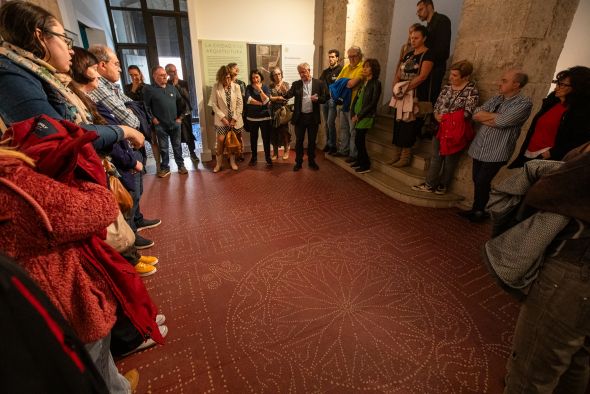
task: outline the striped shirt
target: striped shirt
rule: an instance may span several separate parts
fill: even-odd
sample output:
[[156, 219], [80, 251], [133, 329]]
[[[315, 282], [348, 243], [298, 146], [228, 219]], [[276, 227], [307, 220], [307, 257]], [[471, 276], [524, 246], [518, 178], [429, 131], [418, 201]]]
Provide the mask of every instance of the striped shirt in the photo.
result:
[[495, 127], [484, 125], [482, 124], [468, 151], [469, 156], [477, 160], [485, 162], [505, 162], [509, 160], [513, 153], [515, 146], [520, 134], [522, 125], [526, 122], [531, 112], [532, 106], [532, 102], [530, 98], [518, 95], [506, 99], [501, 94], [490, 99], [481, 106], [475, 109], [474, 114], [481, 111], [496, 113], [495, 123]]
[[89, 93], [88, 96], [96, 103], [101, 103], [113, 113], [118, 121], [122, 124], [137, 129], [140, 125], [139, 119], [125, 106], [125, 102], [132, 101], [131, 99], [124, 94], [120, 86], [107, 80], [103, 77], [99, 77], [99, 83], [97, 88]]

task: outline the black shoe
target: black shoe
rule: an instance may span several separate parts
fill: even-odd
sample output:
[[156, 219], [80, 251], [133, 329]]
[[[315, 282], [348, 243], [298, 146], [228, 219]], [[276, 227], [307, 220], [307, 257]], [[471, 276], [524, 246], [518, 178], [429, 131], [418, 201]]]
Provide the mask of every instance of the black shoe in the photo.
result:
[[323, 152], [328, 152], [332, 149], [327, 145], [325, 145], [324, 149], [323, 147]]
[[309, 168], [313, 170], [317, 171], [319, 170], [319, 166], [314, 162], [312, 162], [308, 164]]
[[136, 223], [137, 229], [137, 231], [141, 231], [145, 229], [153, 228], [158, 226], [162, 223], [160, 219], [145, 219], [145, 218], [140, 222]]
[[197, 155], [195, 154], [197, 153], [192, 152], [191, 154], [190, 152], [190, 157], [191, 161], [195, 164], [198, 164], [200, 161]]
[[272, 160], [271, 159], [267, 159], [266, 162], [266, 167], [268, 168], [272, 168], [273, 166]]
[[302, 167], [302, 165], [300, 164], [295, 164], [293, 168], [294, 173], [295, 172], [299, 171]]
[[473, 209], [471, 209], [466, 211], [460, 210], [462, 211], [457, 212], [458, 215], [464, 218], [469, 218], [472, 214], [474, 212]]
[[487, 212], [483, 211], [473, 211], [471, 215], [468, 218], [470, 222], [477, 223], [483, 222], [489, 218], [489, 214]]
[[345, 155], [337, 151], [332, 154], [335, 157], [345, 157], [348, 155]]
[[257, 164], [257, 160], [250, 160], [249, 162], [249, 166], [255, 166]]
[[372, 171], [371, 170], [370, 168], [365, 168], [359, 167], [355, 169], [355, 172], [361, 174], [367, 173]]
[[154, 245], [154, 241], [145, 238], [136, 233], [135, 245], [136, 249], [144, 249], [152, 247]]
[[346, 164], [347, 163], [353, 163], [357, 161], [357, 158], [355, 158], [351, 156], [345, 159]]
[[360, 166], [361, 165], [357, 162], [354, 162], [350, 164], [350, 167], [353, 168], [359, 168]]
[[335, 156], [335, 155], [337, 152], [336, 148], [333, 148], [329, 150], [328, 154], [334, 156]]

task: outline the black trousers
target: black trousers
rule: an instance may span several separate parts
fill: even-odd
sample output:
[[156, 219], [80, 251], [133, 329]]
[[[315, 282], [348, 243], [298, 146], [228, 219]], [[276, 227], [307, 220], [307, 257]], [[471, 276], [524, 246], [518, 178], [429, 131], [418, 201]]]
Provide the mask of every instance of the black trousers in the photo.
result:
[[271, 161], [270, 147], [271, 133], [272, 123], [271, 125], [271, 120], [257, 121], [253, 121], [249, 120], [246, 125], [247, 129], [246, 129], [250, 134], [250, 142], [252, 153], [252, 160], [256, 161], [257, 154], [258, 138], [258, 134], [259, 128], [262, 135], [263, 147], [266, 161], [269, 162]]
[[358, 152], [357, 159], [359, 165], [361, 169], [365, 170], [371, 168], [371, 162], [367, 151], [366, 144], [366, 136], [369, 129], [356, 129], [355, 140], [355, 144]]
[[474, 200], [472, 209], [475, 211], [484, 211], [489, 199], [492, 181], [499, 171], [507, 162], [485, 162], [473, 159], [472, 174], [472, 179], [474, 183]]
[[113, 355], [120, 356], [131, 351], [139, 346], [145, 340], [126, 315], [122, 311], [120, 307], [117, 310], [117, 319], [111, 331], [111, 339], [110, 348]]
[[301, 113], [300, 117], [295, 125], [296, 143], [295, 149], [296, 153], [296, 157], [295, 162], [298, 164], [302, 164], [304, 155], [304, 144], [305, 134], [307, 130], [308, 144], [307, 148], [308, 162], [311, 163], [315, 163], [315, 158], [316, 140], [318, 129], [318, 125], [314, 119], [313, 113]]

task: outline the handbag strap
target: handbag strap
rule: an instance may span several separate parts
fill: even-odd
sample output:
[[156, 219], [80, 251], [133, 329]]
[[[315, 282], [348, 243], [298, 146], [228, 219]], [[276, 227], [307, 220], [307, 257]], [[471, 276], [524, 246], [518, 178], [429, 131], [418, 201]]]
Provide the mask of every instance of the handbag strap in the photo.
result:
[[459, 92], [455, 97], [452, 102], [451, 102], [449, 106], [449, 111], [451, 109], [454, 103], [461, 94], [471, 82], [468, 82]]

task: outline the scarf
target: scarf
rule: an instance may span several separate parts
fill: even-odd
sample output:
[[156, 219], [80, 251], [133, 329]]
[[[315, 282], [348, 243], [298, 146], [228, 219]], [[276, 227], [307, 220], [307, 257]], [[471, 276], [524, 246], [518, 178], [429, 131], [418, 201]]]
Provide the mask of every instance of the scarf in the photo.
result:
[[68, 109], [71, 113], [72, 117], [76, 124], [85, 123], [91, 123], [90, 118], [90, 114], [85, 105], [79, 97], [66, 86], [72, 79], [66, 74], [60, 73], [52, 66], [43, 60], [38, 58], [31, 53], [9, 43], [4, 40], [0, 46], [0, 54], [6, 57], [23, 68], [33, 73], [40, 79], [48, 84], [60, 94], [66, 101], [69, 105]]

